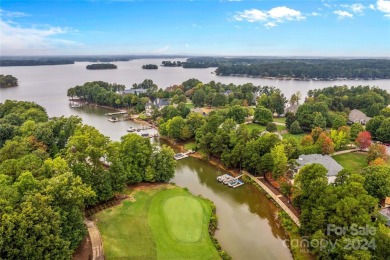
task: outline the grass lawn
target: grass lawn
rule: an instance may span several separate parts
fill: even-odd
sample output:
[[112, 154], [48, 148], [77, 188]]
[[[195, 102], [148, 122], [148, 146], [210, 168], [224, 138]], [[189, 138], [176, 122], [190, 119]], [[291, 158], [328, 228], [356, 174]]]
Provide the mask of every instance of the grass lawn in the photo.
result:
[[265, 131], [266, 127], [267, 126], [263, 126], [259, 124], [253, 123], [249, 123], [251, 124], [246, 124], [246, 126], [249, 132], [251, 132], [255, 129], [258, 129], [260, 131]]
[[135, 202], [126, 200], [119, 206], [100, 212], [95, 216], [102, 238], [106, 259], [116, 259], [120, 258], [127, 259], [220, 259], [219, 254], [213, 245], [209, 236], [208, 229], [211, 213], [211, 208], [208, 202], [191, 194], [183, 189], [171, 186], [159, 186], [154, 188], [149, 187], [134, 191], [130, 194], [134, 197]]
[[[338, 163], [346, 169], [352, 172], [363, 168], [367, 166], [368, 166], [366, 159], [367, 159], [367, 154], [363, 153], [364, 154], [358, 153], [346, 153], [348, 154], [343, 154], [332, 156]], [[390, 165], [390, 159], [389, 158], [386, 165]]]
[[367, 156], [366, 154], [352, 153], [345, 153], [347, 154], [343, 154], [332, 156], [334, 160], [335, 160], [344, 168], [352, 172], [363, 168], [369, 165], [367, 164], [366, 160]]
[[185, 103], [185, 106], [190, 109], [193, 109], [195, 107], [193, 103]]
[[[266, 126], [261, 125], [256, 123], [249, 123], [251, 124], [246, 124], [248, 131], [251, 132], [255, 129], [257, 129], [262, 132], [266, 130]], [[277, 131], [287, 130], [285, 126], [277, 125]]]
[[286, 121], [286, 117], [276, 117], [278, 118], [273, 118], [273, 121], [276, 122], [281, 123], [285, 123]]
[[185, 144], [184, 147], [186, 150], [195, 150], [196, 144], [196, 142], [189, 142]]
[[296, 134], [286, 133], [287, 134], [282, 134], [283, 138], [294, 138], [298, 140], [298, 142], [302, 142], [301, 141], [306, 134], [307, 136], [307, 133]]

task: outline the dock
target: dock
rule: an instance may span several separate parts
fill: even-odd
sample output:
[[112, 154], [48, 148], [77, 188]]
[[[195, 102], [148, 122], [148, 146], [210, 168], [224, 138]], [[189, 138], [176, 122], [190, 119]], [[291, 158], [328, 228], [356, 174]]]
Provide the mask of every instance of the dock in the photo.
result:
[[120, 115], [127, 114], [127, 112], [125, 111], [119, 111], [117, 112], [107, 113], [104, 115], [109, 116]]
[[189, 151], [188, 151], [184, 153], [178, 153], [174, 155], [174, 159], [178, 160], [183, 159], [189, 157], [189, 154], [194, 152], [191, 150]]
[[228, 187], [234, 188], [238, 187], [244, 184], [244, 182], [238, 179], [245, 175], [243, 174], [242, 174], [236, 177], [234, 177], [228, 174], [225, 174], [217, 177], [217, 181], [218, 181], [224, 184], [230, 186]]

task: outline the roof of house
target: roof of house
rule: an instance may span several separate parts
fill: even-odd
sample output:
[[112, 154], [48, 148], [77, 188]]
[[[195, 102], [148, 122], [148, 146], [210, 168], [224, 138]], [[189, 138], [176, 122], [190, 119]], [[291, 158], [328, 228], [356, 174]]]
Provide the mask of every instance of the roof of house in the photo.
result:
[[354, 109], [350, 111], [349, 116], [349, 121], [354, 122], [368, 122], [371, 118], [366, 116], [366, 114], [359, 110], [355, 109]]
[[224, 95], [229, 95], [233, 93], [233, 91], [231, 90], [226, 90], [224, 93]]
[[385, 206], [386, 205], [390, 205], [390, 197], [386, 197], [384, 201]]
[[291, 112], [295, 114], [297, 111], [300, 105], [298, 104], [295, 104], [291, 105], [289, 107], [285, 108], [284, 113], [285, 115], [287, 112]]
[[147, 89], [126, 89], [121, 93], [126, 94], [137, 94], [135, 95], [142, 93], [146, 93], [147, 91]]
[[380, 214], [384, 216], [387, 220], [387, 226], [389, 226], [390, 228], [390, 208], [385, 208], [380, 210]]
[[157, 107], [159, 108], [170, 105], [170, 103], [169, 99], [158, 98], [154, 100], [153, 104]]
[[331, 157], [328, 155], [315, 154], [311, 154], [309, 155], [302, 155], [296, 160], [298, 164], [302, 167], [308, 164], [316, 163], [320, 164], [326, 168], [328, 170], [327, 175], [329, 177], [338, 175], [336, 174], [344, 168], [339, 164]]

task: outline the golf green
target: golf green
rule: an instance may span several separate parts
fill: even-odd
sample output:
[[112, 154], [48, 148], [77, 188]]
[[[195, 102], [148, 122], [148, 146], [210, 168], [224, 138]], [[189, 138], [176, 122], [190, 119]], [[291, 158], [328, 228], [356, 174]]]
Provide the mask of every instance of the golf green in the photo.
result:
[[219, 259], [220, 257], [211, 240], [208, 231], [208, 227], [211, 215], [211, 205], [205, 200], [195, 196], [183, 189], [170, 185], [164, 185], [156, 187], [148, 187], [132, 191], [131, 195], [136, 201], [124, 201], [121, 205], [103, 211], [95, 215], [102, 239], [106, 259]]
[[201, 205], [197, 200], [190, 196], [177, 196], [169, 199], [165, 201], [164, 207], [164, 211], [166, 220], [166, 224], [169, 229], [174, 236], [179, 240], [185, 242], [194, 242], [198, 241], [201, 237], [202, 228], [203, 222], [203, 209]]

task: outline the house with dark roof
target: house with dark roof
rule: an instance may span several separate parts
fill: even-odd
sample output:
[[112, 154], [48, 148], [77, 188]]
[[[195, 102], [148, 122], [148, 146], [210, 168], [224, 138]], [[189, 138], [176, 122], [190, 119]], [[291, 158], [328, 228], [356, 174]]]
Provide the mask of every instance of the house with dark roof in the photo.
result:
[[366, 114], [359, 110], [355, 109], [354, 109], [350, 111], [348, 119], [350, 124], [357, 123], [366, 124], [371, 118], [366, 116]]
[[145, 115], [147, 116], [151, 116], [154, 107], [160, 110], [165, 107], [169, 105], [170, 105], [170, 103], [169, 99], [160, 98], [156, 98], [153, 102], [149, 102], [145, 104]]
[[223, 94], [226, 96], [228, 96], [234, 93], [233, 92], [232, 90], [226, 90]]
[[343, 168], [341, 165], [336, 162], [333, 158], [328, 155], [314, 154], [311, 154], [307, 155], [301, 155], [296, 161], [298, 165], [299, 165], [297, 169], [298, 171], [304, 166], [310, 164], [316, 163], [321, 165], [325, 167], [328, 171], [327, 173], [328, 183], [334, 183], [335, 180], [337, 175]]

